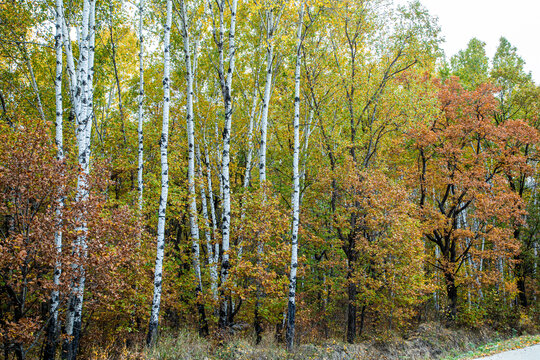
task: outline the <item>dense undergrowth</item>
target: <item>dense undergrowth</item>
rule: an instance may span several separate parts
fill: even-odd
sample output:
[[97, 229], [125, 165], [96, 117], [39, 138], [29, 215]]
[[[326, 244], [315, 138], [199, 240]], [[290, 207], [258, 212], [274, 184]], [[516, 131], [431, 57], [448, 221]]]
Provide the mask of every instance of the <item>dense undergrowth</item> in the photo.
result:
[[[274, 333], [266, 332], [260, 345], [255, 345], [252, 334], [238, 334], [226, 336], [220, 339], [214, 337], [202, 338], [196, 332], [185, 329], [177, 331], [168, 330], [161, 335], [155, 347], [150, 349], [137, 346], [125, 346], [96, 349], [92, 351], [91, 360], [132, 360], [136, 359], [155, 360], [204, 360], [260, 359], [268, 360], [289, 359], [293, 360], [308, 359], [330, 360], [367, 359], [441, 359], [449, 360], [469, 359], [494, 353], [523, 347], [540, 342], [540, 335], [537, 328], [531, 327], [510, 330], [502, 333], [487, 327], [477, 328], [450, 328], [439, 322], [428, 322], [422, 324], [407, 334], [401, 335], [390, 333], [380, 337], [366, 338], [355, 344], [349, 344], [340, 339], [312, 339], [312, 342], [301, 344], [289, 353], [283, 344], [276, 342]], [[536, 332], [536, 335], [527, 334], [528, 331]], [[518, 331], [525, 334], [518, 337]]]

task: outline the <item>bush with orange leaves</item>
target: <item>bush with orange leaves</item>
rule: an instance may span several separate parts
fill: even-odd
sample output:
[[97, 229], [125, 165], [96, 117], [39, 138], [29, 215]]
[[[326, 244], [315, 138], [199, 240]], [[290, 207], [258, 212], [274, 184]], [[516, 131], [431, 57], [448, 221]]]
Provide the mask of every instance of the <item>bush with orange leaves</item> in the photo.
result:
[[[14, 127], [0, 124], [0, 217], [2, 221], [0, 235], [0, 337], [6, 354], [13, 352], [19, 359], [36, 356], [45, 337], [45, 329], [50, 318], [48, 309], [52, 290], [56, 288], [60, 293], [60, 318], [63, 319], [71, 282], [74, 276], [71, 264], [78, 263], [85, 267], [88, 281], [85, 297], [85, 328], [87, 337], [114, 333], [115, 329], [128, 321], [125, 310], [130, 309], [128, 294], [132, 288], [127, 280], [134, 278], [124, 269], [136, 269], [137, 235], [134, 217], [126, 208], [112, 209], [107, 204], [105, 190], [107, 183], [106, 168], [101, 164], [93, 164], [99, 176], [91, 175], [89, 200], [83, 203], [75, 201], [75, 188], [78, 169], [68, 160], [63, 164], [55, 158], [56, 150], [47, 124], [19, 119]], [[83, 211], [88, 221], [88, 258], [83, 260], [72, 255], [71, 244], [76, 236], [77, 221]], [[54, 265], [58, 260], [61, 264], [62, 273], [59, 287], [55, 287], [53, 280]], [[58, 254], [55, 247], [54, 233], [62, 230], [63, 240], [62, 253]], [[55, 214], [60, 196], [65, 199], [61, 225], [57, 220]]]

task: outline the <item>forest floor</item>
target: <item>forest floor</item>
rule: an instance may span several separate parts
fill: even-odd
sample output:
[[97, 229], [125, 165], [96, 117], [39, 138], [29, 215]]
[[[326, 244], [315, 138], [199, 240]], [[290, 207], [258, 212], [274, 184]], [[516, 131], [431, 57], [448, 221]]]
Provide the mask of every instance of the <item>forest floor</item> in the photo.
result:
[[[325, 360], [347, 360], [358, 359], [397, 360], [436, 359], [453, 360], [472, 359], [509, 350], [521, 348], [540, 343], [540, 335], [526, 335], [507, 339], [498, 333], [485, 329], [478, 330], [450, 329], [438, 323], [423, 323], [405, 338], [399, 337], [365, 341], [353, 345], [334, 340], [324, 341], [317, 344], [301, 344], [292, 352], [287, 352], [282, 344], [276, 344], [271, 336], [264, 338], [262, 344], [254, 346], [251, 340], [237, 336], [219, 347], [215, 341], [203, 339], [188, 331], [182, 331], [174, 336], [171, 334], [162, 336], [153, 350], [127, 350], [122, 354], [114, 354], [116, 359], [177, 360], [197, 359], [204, 360], [279, 360], [283, 359], [298, 360], [310, 359]], [[111, 355], [95, 353], [94, 359], [110, 359]]]

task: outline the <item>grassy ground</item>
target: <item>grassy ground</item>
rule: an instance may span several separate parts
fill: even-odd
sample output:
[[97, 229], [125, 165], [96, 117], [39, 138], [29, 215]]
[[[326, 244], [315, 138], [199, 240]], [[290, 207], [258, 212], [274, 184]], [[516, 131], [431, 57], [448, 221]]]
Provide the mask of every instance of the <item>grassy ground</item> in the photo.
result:
[[540, 343], [540, 335], [526, 335], [522, 336], [500, 341], [493, 341], [481, 346], [474, 350], [466, 353], [456, 354], [452, 354], [444, 358], [444, 360], [461, 360], [478, 358], [498, 353], [526, 347]]
[[487, 330], [479, 330], [449, 329], [437, 323], [427, 323], [421, 325], [406, 338], [396, 336], [377, 340], [371, 340], [352, 345], [336, 340], [321, 341], [316, 344], [301, 344], [292, 352], [287, 352], [282, 344], [275, 343], [272, 334], [267, 334], [261, 345], [255, 346], [249, 336], [231, 338], [221, 343], [214, 339], [205, 339], [190, 331], [183, 331], [173, 334], [169, 333], [161, 336], [156, 346], [152, 349], [137, 348], [109, 350], [101, 349], [93, 353], [92, 359], [99, 360], [204, 360], [279, 360], [283, 359], [298, 360], [310, 359], [329, 360], [378, 359], [376, 360], [437, 359], [453, 360], [473, 358], [540, 343], [540, 335], [518, 337], [503, 341], [498, 334]]

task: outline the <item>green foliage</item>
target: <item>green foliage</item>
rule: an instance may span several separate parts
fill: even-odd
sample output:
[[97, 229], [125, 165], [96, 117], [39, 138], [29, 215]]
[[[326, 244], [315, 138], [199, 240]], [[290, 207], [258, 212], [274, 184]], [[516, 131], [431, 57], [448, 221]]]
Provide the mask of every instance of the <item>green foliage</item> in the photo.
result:
[[465, 50], [461, 50], [451, 58], [450, 62], [453, 74], [459, 77], [461, 82], [465, 88], [471, 90], [488, 81], [489, 60], [485, 51], [485, 43], [473, 37], [469, 42]]

